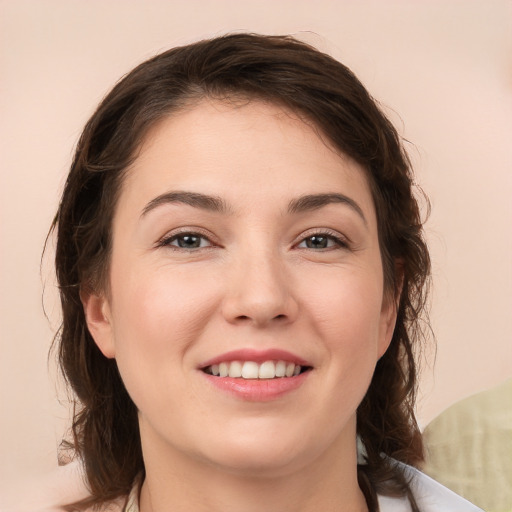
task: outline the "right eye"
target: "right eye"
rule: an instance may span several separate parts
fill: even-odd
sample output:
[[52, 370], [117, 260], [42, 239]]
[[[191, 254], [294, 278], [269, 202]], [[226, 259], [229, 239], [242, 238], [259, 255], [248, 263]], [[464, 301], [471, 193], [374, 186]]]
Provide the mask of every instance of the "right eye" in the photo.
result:
[[195, 250], [212, 246], [212, 242], [205, 236], [199, 233], [187, 232], [184, 232], [175, 234], [165, 238], [159, 243], [159, 246], [168, 246], [179, 249], [188, 250]]

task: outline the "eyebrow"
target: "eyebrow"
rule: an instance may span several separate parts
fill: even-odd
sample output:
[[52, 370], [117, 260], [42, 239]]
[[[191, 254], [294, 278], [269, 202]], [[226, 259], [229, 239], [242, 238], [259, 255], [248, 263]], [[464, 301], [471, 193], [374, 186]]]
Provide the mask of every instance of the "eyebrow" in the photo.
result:
[[174, 191], [172, 192], [164, 193], [151, 200], [144, 208], [141, 215], [143, 217], [156, 208], [165, 204], [182, 203], [198, 208], [210, 211], [222, 213], [226, 213], [229, 209], [223, 199], [217, 196], [212, 196], [195, 192], [179, 191]]
[[324, 194], [318, 194], [306, 195], [290, 201], [288, 208], [288, 213], [300, 213], [318, 209], [333, 203], [339, 203], [347, 205], [361, 217], [365, 225], [368, 225], [367, 220], [362, 209], [358, 204], [358, 203], [349, 197], [338, 193], [328, 193]]
[[[160, 195], [150, 201], [144, 208], [141, 215], [143, 217], [156, 208], [165, 204], [181, 203], [205, 210], [221, 213], [226, 213], [231, 210], [222, 198], [201, 193], [182, 191], [172, 191]], [[305, 195], [290, 201], [288, 208], [288, 213], [300, 213], [319, 209], [327, 205], [334, 203], [339, 203], [347, 205], [358, 214], [367, 226], [367, 221], [362, 209], [354, 200], [347, 196], [337, 193], [327, 193], [325, 194], [317, 194]]]

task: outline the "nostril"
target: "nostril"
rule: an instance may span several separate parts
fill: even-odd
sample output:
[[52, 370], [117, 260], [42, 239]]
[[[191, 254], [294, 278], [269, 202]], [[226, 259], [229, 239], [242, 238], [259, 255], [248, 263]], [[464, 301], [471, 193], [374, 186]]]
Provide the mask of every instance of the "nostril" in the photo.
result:
[[[257, 320], [256, 316], [254, 318], [249, 315], [238, 315], [235, 320], [239, 322], [250, 322], [256, 319]], [[278, 321], [283, 322], [281, 321], [286, 321], [288, 317], [288, 315], [284, 314], [279, 314], [270, 319], [272, 320], [270, 321]]]

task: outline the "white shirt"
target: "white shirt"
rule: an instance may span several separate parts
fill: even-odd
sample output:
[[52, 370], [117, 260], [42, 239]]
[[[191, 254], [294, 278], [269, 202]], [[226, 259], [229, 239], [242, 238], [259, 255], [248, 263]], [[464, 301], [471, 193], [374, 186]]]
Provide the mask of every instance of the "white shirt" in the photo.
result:
[[[410, 487], [421, 512], [483, 512], [481, 509], [464, 499], [426, 475], [414, 468], [403, 465], [405, 470], [411, 477]], [[380, 512], [411, 512], [411, 508], [407, 498], [392, 498], [379, 496]]]

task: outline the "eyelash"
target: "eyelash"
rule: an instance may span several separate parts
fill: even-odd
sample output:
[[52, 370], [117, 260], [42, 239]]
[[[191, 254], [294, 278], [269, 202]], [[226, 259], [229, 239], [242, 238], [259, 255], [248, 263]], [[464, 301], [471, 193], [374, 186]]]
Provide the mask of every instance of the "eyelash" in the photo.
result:
[[[184, 231], [172, 234], [164, 237], [157, 243], [157, 247], [164, 247], [179, 251], [193, 251], [201, 249], [211, 248], [215, 245], [209, 237], [203, 233], [190, 230], [192, 231]], [[176, 245], [172, 245], [172, 241], [173, 242], [186, 237], [193, 237], [201, 239], [200, 245], [204, 239], [210, 244], [207, 246], [194, 247], [190, 248], [180, 247]]]
[[[190, 252], [205, 249], [211, 248], [216, 245], [208, 236], [200, 232], [194, 231], [183, 231], [162, 238], [156, 245], [158, 247], [166, 247], [173, 250]], [[302, 236], [300, 241], [294, 245], [300, 249], [306, 249], [317, 250], [320, 252], [341, 249], [349, 249], [350, 247], [346, 239], [329, 230], [310, 232], [306, 236]], [[328, 244], [332, 242], [331, 246], [314, 249], [311, 247], [301, 247], [299, 246], [314, 238], [326, 239]], [[173, 245], [173, 243], [186, 237], [191, 237], [200, 239], [200, 247], [180, 247], [177, 245]], [[206, 240], [209, 245], [201, 246], [203, 240]]]
[[[320, 231], [309, 232], [306, 236], [302, 235], [300, 241], [296, 246], [298, 246], [314, 238], [320, 238], [327, 239], [328, 243], [333, 242], [332, 246], [318, 249], [318, 252], [340, 249], [349, 249], [350, 247], [347, 239], [341, 236], [337, 233], [329, 230], [318, 230]], [[304, 247], [304, 249], [315, 249]]]

